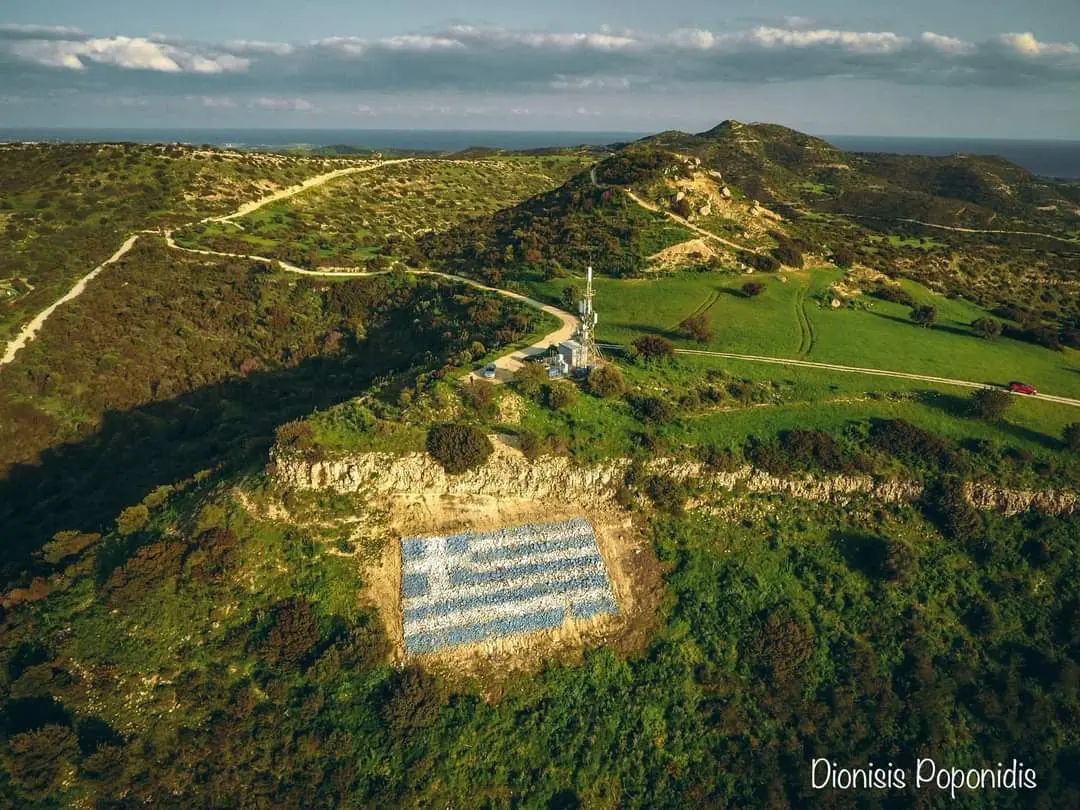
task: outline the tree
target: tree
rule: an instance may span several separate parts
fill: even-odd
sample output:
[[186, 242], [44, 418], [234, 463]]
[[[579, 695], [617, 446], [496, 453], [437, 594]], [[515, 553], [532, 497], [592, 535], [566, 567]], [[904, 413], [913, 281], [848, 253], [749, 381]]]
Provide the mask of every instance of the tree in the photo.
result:
[[568, 285], [563, 288], [561, 295], [561, 303], [566, 309], [573, 310], [580, 296], [579, 292], [575, 286], [571, 285]]
[[936, 321], [937, 315], [937, 311], [935, 307], [931, 305], [918, 305], [911, 310], [909, 317], [913, 322], [925, 328], [931, 327]]
[[669, 340], [657, 335], [644, 335], [634, 340], [632, 345], [637, 354], [647, 361], [658, 360], [670, 360], [674, 354], [674, 346]]
[[564, 380], [560, 380], [555, 382], [548, 386], [546, 393], [546, 401], [548, 406], [554, 409], [559, 410], [570, 407], [576, 402], [578, 392], [576, 387], [571, 383]]
[[801, 252], [793, 244], [782, 244], [772, 250], [772, 255], [783, 265], [796, 268], [801, 268], [804, 264], [804, 258]]
[[78, 753], [78, 744], [72, 729], [58, 725], [46, 725], [37, 730], [15, 735], [9, 739], [5, 763], [14, 781], [30, 799], [48, 799], [55, 791], [62, 777], [75, 775], [72, 764]]
[[537, 396], [548, 379], [547, 369], [543, 363], [535, 362], [525, 362], [514, 374], [514, 381], [521, 393], [526, 396], [533, 397]]
[[971, 328], [974, 334], [986, 340], [992, 340], [997, 337], [1002, 333], [1003, 327], [1002, 323], [986, 316], [975, 320], [971, 324]]
[[447, 473], [458, 474], [480, 466], [490, 456], [494, 449], [487, 435], [475, 426], [453, 423], [445, 423], [432, 427], [428, 432], [426, 446], [428, 453], [439, 462]]
[[1075, 452], [1080, 450], [1080, 423], [1071, 423], [1064, 428], [1063, 433], [1063, 440], [1067, 448]]
[[464, 387], [465, 394], [472, 408], [482, 415], [490, 415], [494, 413], [495, 399], [495, 386], [491, 383], [482, 380], [474, 379]]
[[589, 392], [594, 395], [603, 398], [613, 398], [621, 396], [626, 388], [622, 373], [618, 367], [610, 363], [592, 368], [589, 374], [586, 384]]
[[289, 598], [277, 604], [274, 608], [274, 623], [266, 639], [265, 648], [269, 658], [286, 668], [293, 669], [299, 665], [319, 640], [320, 634], [318, 619], [311, 604], [306, 600], [298, 598]]
[[849, 247], [841, 245], [833, 251], [832, 260], [837, 267], [844, 268], [850, 268], [855, 262], [857, 257], [854, 251]]
[[972, 394], [970, 403], [972, 414], [977, 417], [989, 421], [996, 421], [1001, 418], [1012, 403], [1013, 397], [1008, 393], [999, 389], [984, 388], [977, 390]]
[[707, 313], [701, 312], [692, 315], [683, 320], [680, 324], [680, 329], [685, 336], [693, 339], [700, 343], [706, 343], [714, 336], [714, 329]]
[[149, 521], [150, 516], [148, 508], [142, 504], [137, 504], [123, 510], [117, 518], [117, 530], [121, 535], [126, 536], [134, 533], [144, 528]]
[[684, 487], [677, 480], [667, 475], [655, 475], [648, 478], [645, 482], [645, 491], [650, 500], [658, 510], [674, 515], [678, 515], [683, 513], [687, 496]]
[[765, 289], [765, 285], [760, 282], [746, 282], [742, 287], [742, 292], [745, 297], [752, 298], [761, 295]]

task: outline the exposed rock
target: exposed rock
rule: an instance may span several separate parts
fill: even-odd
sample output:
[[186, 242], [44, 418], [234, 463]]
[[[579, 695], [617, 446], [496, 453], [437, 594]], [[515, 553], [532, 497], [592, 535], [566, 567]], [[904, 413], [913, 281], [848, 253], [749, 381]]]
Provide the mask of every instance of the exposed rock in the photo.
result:
[[[612, 499], [630, 464], [626, 458], [589, 465], [576, 465], [567, 457], [546, 456], [531, 462], [502, 438], [495, 441], [496, 450], [482, 467], [459, 475], [449, 475], [425, 453], [413, 453], [400, 456], [388, 453], [363, 453], [317, 462], [275, 457], [274, 476], [283, 486], [299, 489], [329, 489], [340, 492], [368, 492], [372, 494], [476, 495], [535, 500], [573, 498], [583, 505], [599, 505]], [[862, 495], [890, 504], [915, 502], [922, 496], [923, 486], [915, 481], [877, 479], [869, 475], [777, 477], [747, 465], [733, 472], [714, 472], [700, 463], [658, 458], [646, 464], [647, 473], [661, 473], [714, 490], [785, 494], [798, 498], [822, 502], [846, 502], [850, 497]], [[1052, 514], [1068, 514], [1078, 510], [1080, 496], [1072, 492], [1011, 490], [984, 484], [967, 484], [966, 494], [975, 507], [1011, 515], [1034, 508]]]

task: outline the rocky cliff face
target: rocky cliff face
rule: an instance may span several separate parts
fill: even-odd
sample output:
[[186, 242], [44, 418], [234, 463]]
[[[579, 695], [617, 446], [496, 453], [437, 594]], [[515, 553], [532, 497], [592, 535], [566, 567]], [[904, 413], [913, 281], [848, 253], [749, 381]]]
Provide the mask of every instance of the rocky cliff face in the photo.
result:
[[[612, 499], [629, 466], [629, 460], [618, 459], [591, 465], [575, 465], [565, 457], [551, 456], [532, 461], [501, 442], [496, 442], [496, 451], [482, 468], [459, 475], [449, 475], [427, 454], [362, 453], [321, 461], [308, 461], [278, 456], [274, 457], [274, 478], [284, 486], [302, 490], [321, 489], [378, 494], [474, 495], [533, 500], [567, 499], [571, 494], [580, 505], [596, 505]], [[786, 478], [777, 477], [748, 466], [732, 472], [716, 472], [698, 463], [659, 458], [645, 464], [648, 473], [661, 473], [717, 490], [775, 493], [822, 502], [841, 502], [852, 496], [865, 495], [885, 503], [910, 503], [922, 496], [923, 486], [915, 481], [879, 480], [864, 475]], [[1012, 490], [985, 484], [967, 484], [966, 494], [975, 507], [1011, 515], [1032, 509], [1052, 514], [1068, 514], [1080, 509], [1080, 496], [1073, 492]]]

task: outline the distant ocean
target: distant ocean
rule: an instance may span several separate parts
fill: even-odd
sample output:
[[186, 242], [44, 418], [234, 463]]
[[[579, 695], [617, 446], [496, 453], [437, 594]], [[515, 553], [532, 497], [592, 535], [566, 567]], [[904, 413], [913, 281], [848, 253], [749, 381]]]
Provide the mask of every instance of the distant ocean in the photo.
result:
[[832, 144], [847, 151], [878, 152], [934, 156], [958, 154], [975, 155], [996, 155], [1022, 166], [1035, 174], [1066, 179], [1080, 178], [1080, 141], [917, 137], [868, 136], [848, 135], [822, 135]]
[[[612, 131], [542, 131], [438, 130], [236, 129], [104, 129], [0, 128], [0, 141], [35, 141], [74, 142], [121, 141], [145, 143], [176, 142], [256, 148], [301, 145], [453, 152], [472, 147], [487, 147], [507, 149], [530, 149], [551, 146], [599, 145], [634, 140], [648, 133]], [[1080, 178], [1080, 141], [833, 135], [821, 136], [844, 150], [926, 155], [989, 154], [1004, 157], [1039, 175], [1073, 179]]]

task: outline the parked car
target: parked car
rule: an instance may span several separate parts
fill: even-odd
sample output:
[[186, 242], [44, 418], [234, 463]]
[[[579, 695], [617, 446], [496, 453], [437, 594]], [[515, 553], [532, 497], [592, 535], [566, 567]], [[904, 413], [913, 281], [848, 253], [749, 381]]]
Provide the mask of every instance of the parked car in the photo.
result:
[[481, 376], [485, 379], [494, 379], [496, 376], [496, 366], [493, 362], [484, 367], [481, 371]]
[[1038, 391], [1035, 386], [1019, 381], [1013, 381], [1008, 384], [1008, 388], [1011, 392], [1029, 395], [1034, 395], [1038, 393]]

